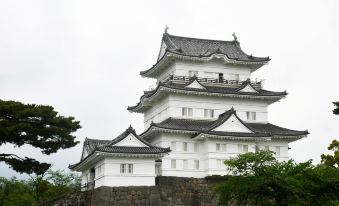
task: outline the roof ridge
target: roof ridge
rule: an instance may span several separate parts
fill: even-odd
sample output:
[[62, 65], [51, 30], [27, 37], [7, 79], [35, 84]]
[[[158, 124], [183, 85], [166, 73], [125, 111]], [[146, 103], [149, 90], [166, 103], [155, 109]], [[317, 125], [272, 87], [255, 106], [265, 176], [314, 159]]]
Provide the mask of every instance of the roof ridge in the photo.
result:
[[212, 39], [200, 38], [192, 37], [180, 36], [172, 35], [167, 33], [168, 36], [171, 37], [185, 39], [195, 40], [199, 41], [200, 40], [205, 41], [220, 42], [231, 43], [235, 44], [235, 41], [233, 40], [228, 41], [226, 40], [218, 40]]

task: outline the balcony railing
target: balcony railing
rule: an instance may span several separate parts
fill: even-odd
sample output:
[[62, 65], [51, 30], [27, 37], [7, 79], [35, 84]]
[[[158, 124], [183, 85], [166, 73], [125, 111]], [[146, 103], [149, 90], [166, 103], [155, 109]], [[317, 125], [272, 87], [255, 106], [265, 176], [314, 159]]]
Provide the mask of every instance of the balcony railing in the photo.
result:
[[84, 183], [86, 184], [81, 185], [81, 191], [86, 191], [93, 190], [95, 187], [95, 181], [91, 181], [93, 182]]
[[[202, 83], [208, 84], [212, 84], [214, 85], [218, 84], [220, 86], [238, 86], [242, 85], [244, 81], [234, 80], [230, 80], [222, 78], [203, 78], [197, 77], [198, 81]], [[192, 77], [186, 76], [182, 76], [170, 75], [165, 79], [164, 78], [163, 82], [171, 81], [179, 83], [181, 82], [184, 83], [189, 82]], [[252, 86], [257, 88], [261, 88], [262, 86], [262, 81], [251, 81]]]

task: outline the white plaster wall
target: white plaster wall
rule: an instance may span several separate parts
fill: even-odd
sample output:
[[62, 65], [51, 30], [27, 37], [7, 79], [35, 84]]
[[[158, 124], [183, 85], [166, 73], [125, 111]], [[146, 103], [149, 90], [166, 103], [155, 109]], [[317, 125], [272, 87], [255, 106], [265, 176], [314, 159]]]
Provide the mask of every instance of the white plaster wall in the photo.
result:
[[[169, 117], [178, 118], [189, 118], [182, 116], [182, 108], [184, 107], [193, 108], [193, 114], [192, 119], [206, 119], [204, 116], [204, 109], [214, 109], [214, 116], [211, 120], [217, 119], [219, 115], [232, 107], [237, 111], [237, 115], [245, 122], [249, 122], [268, 123], [268, 117], [267, 102], [261, 100], [241, 99], [237, 99], [226, 97], [191, 96], [176, 94], [172, 94], [158, 102], [149, 110], [145, 113], [144, 118], [144, 124], [146, 130], [152, 121], [156, 123], [164, 120]], [[246, 111], [256, 112], [256, 120], [253, 121], [247, 120]]]
[[[155, 160], [150, 158], [120, 158], [106, 157], [101, 163], [97, 163], [102, 165], [102, 175], [97, 175], [95, 185], [96, 188], [102, 186], [150, 186], [155, 185]], [[120, 164], [133, 164], [133, 174], [126, 173], [122, 174], [120, 172]]]
[[193, 108], [193, 119], [204, 119], [204, 109], [214, 109], [214, 119], [218, 118], [219, 115], [232, 107], [237, 111], [237, 115], [244, 121], [247, 121], [246, 111], [256, 112], [256, 122], [267, 123], [268, 119], [267, 103], [263, 101], [259, 100], [236, 99], [232, 98], [224, 97], [214, 97], [198, 96], [176, 95], [169, 95], [169, 117], [182, 118], [182, 112], [181, 108], [184, 107]]
[[[224, 164], [217, 166], [218, 160], [223, 162], [223, 161], [230, 158], [235, 157], [240, 154], [238, 149], [239, 145], [248, 145], [248, 152], [255, 152], [256, 145], [261, 149], [265, 149], [265, 146], [269, 146], [269, 150], [275, 151], [275, 147], [280, 146], [280, 155], [275, 157], [280, 161], [288, 160], [288, 143], [286, 142], [269, 141], [265, 142], [247, 141], [239, 141], [223, 140], [209, 139], [202, 141], [192, 139], [190, 135], [163, 133], [152, 139], [150, 143], [165, 147], [170, 147], [172, 142], [176, 142], [176, 150], [172, 151], [168, 156], [163, 157], [162, 162], [162, 167], [161, 172], [162, 176], [168, 176], [191, 177], [199, 178], [211, 175], [225, 175], [229, 174]], [[226, 144], [226, 151], [216, 151], [216, 143], [222, 144]], [[188, 143], [188, 152], [182, 150], [183, 141]], [[199, 160], [200, 162], [199, 169], [194, 169], [194, 160]], [[194, 143], [199, 143], [199, 152], [194, 152]], [[176, 169], [171, 168], [171, 160], [176, 159]], [[188, 168], [184, 169], [184, 160], [188, 160]]]
[[[248, 77], [249, 79], [251, 74], [251, 70], [249, 67], [243, 66], [239, 66], [228, 64], [224, 64], [222, 61], [218, 60], [211, 60], [213, 61], [206, 62], [202, 62], [176, 61], [171, 68], [170, 68], [165, 71], [169, 71], [175, 75], [180, 76], [189, 76], [189, 71], [197, 71], [198, 73], [197, 77], [204, 78], [219, 78], [219, 73], [223, 73], [224, 79], [228, 79], [229, 75], [232, 74], [239, 74], [239, 80], [241, 81], [245, 81]], [[168, 73], [164, 73], [162, 74], [164, 75], [159, 78], [164, 78], [164, 76]]]
[[135, 137], [133, 134], [129, 134], [128, 136], [119, 142], [114, 145], [115, 146], [119, 146], [136, 147], [148, 147], [148, 146]]
[[166, 97], [158, 101], [156, 105], [151, 108], [144, 113], [144, 126], [146, 130], [152, 121], [157, 123], [162, 121], [169, 117], [168, 111], [169, 103], [169, 96]]

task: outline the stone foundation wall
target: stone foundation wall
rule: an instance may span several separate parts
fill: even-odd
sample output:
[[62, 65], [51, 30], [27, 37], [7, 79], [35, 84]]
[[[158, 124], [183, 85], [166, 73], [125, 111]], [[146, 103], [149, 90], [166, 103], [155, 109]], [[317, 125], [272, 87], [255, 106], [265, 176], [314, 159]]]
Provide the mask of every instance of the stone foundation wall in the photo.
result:
[[218, 199], [217, 195], [213, 193], [213, 184], [223, 181], [226, 177], [189, 178], [175, 177], [156, 177], [156, 186], [110, 187], [100, 187], [95, 190], [81, 193], [80, 197], [76, 198], [77, 202], [72, 202], [71, 200], [65, 201], [61, 201], [50, 205], [57, 206], [135, 206], [218, 206]]

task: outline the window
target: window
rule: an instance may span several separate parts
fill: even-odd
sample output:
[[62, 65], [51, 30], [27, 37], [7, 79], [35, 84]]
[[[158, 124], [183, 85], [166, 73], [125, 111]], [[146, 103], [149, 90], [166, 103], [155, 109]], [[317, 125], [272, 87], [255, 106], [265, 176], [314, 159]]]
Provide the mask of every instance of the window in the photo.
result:
[[216, 151], [219, 151], [226, 152], [226, 144], [222, 144], [218, 143], [216, 145]]
[[171, 160], [171, 168], [174, 169], [176, 168], [176, 160]]
[[278, 146], [275, 147], [275, 152], [277, 156], [280, 156], [280, 147]]
[[199, 152], [199, 147], [198, 143], [194, 143], [194, 152]]
[[212, 109], [204, 109], [204, 117], [207, 118], [213, 118], [214, 116], [214, 110]]
[[172, 151], [176, 151], [176, 142], [171, 142], [171, 147], [170, 147]]
[[238, 152], [241, 153], [247, 153], [248, 151], [248, 145], [238, 144]]
[[220, 144], [218, 142], [216, 145], [216, 151], [220, 151]]
[[128, 164], [128, 173], [133, 174], [133, 164]]
[[120, 164], [120, 173], [122, 174], [126, 173], [126, 164]]
[[189, 77], [192, 77], [195, 76], [193, 75], [198, 76], [198, 72], [196, 71], [189, 71]]
[[187, 117], [192, 117], [193, 115], [193, 109], [191, 108], [182, 108], [182, 116]]
[[120, 173], [123, 174], [127, 173], [132, 174], [133, 172], [133, 164], [120, 164]]
[[248, 152], [248, 145], [243, 145], [243, 152], [246, 153]]
[[188, 169], [188, 160], [183, 160], [183, 165], [184, 169]]
[[224, 77], [223, 73], [219, 73], [219, 82], [223, 82]]
[[188, 143], [187, 142], [183, 142], [183, 151], [187, 151], [188, 147], [187, 146]]
[[199, 160], [194, 160], [194, 167], [195, 169], [199, 169]]
[[247, 118], [247, 120], [251, 120], [252, 121], [256, 120], [256, 112], [246, 112]]
[[101, 175], [101, 165], [97, 167], [97, 175]]

